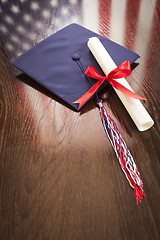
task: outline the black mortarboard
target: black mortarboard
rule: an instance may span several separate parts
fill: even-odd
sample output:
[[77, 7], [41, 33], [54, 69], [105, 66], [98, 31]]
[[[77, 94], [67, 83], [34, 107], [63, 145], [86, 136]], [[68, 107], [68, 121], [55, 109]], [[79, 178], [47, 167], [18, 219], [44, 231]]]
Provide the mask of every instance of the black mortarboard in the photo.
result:
[[[55, 94], [73, 107], [78, 111], [78, 104], [72, 103], [88, 91], [91, 86], [95, 83], [95, 80], [90, 79], [90, 81], [85, 77], [84, 72], [88, 67], [90, 65], [97, 69], [97, 71], [103, 74], [101, 69], [90, 51], [87, 45], [88, 39], [91, 37], [98, 37], [116, 64], [116, 65], [120, 65], [124, 61], [128, 60], [132, 63], [139, 57], [136, 53], [121, 46], [114, 42], [91, 31], [77, 24], [71, 24], [42, 41], [19, 57], [12, 64], [35, 80], [40, 84]], [[105, 82], [98, 91], [102, 89], [106, 84]]]

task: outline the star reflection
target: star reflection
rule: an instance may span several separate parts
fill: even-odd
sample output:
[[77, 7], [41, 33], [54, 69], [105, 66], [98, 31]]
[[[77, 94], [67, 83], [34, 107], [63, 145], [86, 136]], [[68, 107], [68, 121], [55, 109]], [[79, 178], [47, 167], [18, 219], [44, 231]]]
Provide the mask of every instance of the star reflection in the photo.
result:
[[59, 29], [74, 21], [78, 23], [81, 18], [81, 0], [72, 0], [68, 1], [60, 0], [48, 0], [44, 1], [28, 0], [13, 0], [12, 4], [5, 0], [0, 0], [1, 4], [0, 9], [0, 28], [1, 38], [4, 46], [12, 62], [17, 56], [17, 54], [22, 53], [40, 41], [52, 34]]

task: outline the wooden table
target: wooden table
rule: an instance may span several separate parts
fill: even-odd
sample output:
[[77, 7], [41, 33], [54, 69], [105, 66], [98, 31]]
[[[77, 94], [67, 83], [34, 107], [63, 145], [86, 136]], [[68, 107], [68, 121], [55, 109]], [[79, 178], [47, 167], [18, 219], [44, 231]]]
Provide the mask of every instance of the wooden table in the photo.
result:
[[[17, 0], [13, 1], [1, 0], [0, 5], [0, 32], [1, 36], [0, 47], [0, 240], [7, 240], [49, 240], [115, 240], [119, 239], [126, 240], [160, 240], [160, 124], [159, 120], [160, 104], [159, 96], [160, 90], [160, 0], [120, 0], [103, 0], [85, 1], [79, 0], [61, 1], [51, 0], [41, 1]], [[80, 24], [109, 38], [138, 53], [142, 57], [137, 61], [137, 65], [127, 79], [135, 92], [149, 99], [142, 103], [155, 121], [154, 127], [144, 132], [139, 132], [120, 101], [111, 88], [106, 88], [103, 93], [104, 103], [117, 124], [135, 160], [144, 183], [144, 190], [146, 197], [137, 207], [134, 194], [120, 168], [114, 152], [106, 136], [101, 123], [99, 112], [94, 99], [85, 106], [80, 113], [75, 112], [65, 106], [63, 102], [25, 75], [16, 78], [16, 71], [11, 64], [12, 60], [43, 39], [72, 22]]]

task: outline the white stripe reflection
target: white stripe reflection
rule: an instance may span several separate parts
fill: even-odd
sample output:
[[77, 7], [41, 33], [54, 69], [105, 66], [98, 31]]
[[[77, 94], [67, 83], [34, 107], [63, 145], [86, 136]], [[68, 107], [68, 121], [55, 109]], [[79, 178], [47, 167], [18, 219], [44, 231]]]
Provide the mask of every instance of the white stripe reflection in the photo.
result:
[[110, 39], [122, 45], [123, 45], [124, 37], [125, 23], [126, 5], [126, 0], [122, 0], [118, 1], [116, 0], [112, 0], [111, 3], [111, 22], [110, 35]]
[[83, 0], [82, 3], [82, 10], [83, 22], [83, 26], [93, 31], [98, 33], [98, 24], [99, 26], [98, 19], [98, 0], [86, 1], [88, 0]]
[[[154, 14], [156, 2], [156, 0], [141, 0], [141, 2], [138, 20], [137, 27], [137, 31], [135, 41], [134, 51], [138, 53], [143, 60], [141, 61], [140, 66], [139, 74], [141, 77], [145, 70], [145, 66], [147, 55], [148, 54], [147, 51], [149, 49], [149, 45], [152, 32], [152, 25]], [[137, 84], [137, 88], [139, 87]]]

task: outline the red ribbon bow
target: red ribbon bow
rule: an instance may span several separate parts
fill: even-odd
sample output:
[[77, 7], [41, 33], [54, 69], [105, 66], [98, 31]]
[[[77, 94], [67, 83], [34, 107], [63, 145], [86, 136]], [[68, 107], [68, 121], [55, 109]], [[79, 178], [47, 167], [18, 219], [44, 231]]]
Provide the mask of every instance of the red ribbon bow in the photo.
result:
[[85, 72], [85, 75], [92, 78], [99, 80], [83, 95], [77, 100], [73, 103], [79, 103], [79, 108], [95, 93], [102, 84], [104, 81], [108, 81], [112, 86], [120, 91], [126, 95], [136, 99], [146, 100], [148, 100], [144, 98], [131, 91], [113, 79], [125, 78], [131, 74], [131, 68], [130, 61], [125, 61], [116, 68], [110, 72], [107, 76], [102, 76], [94, 67], [90, 66], [89, 66]]

